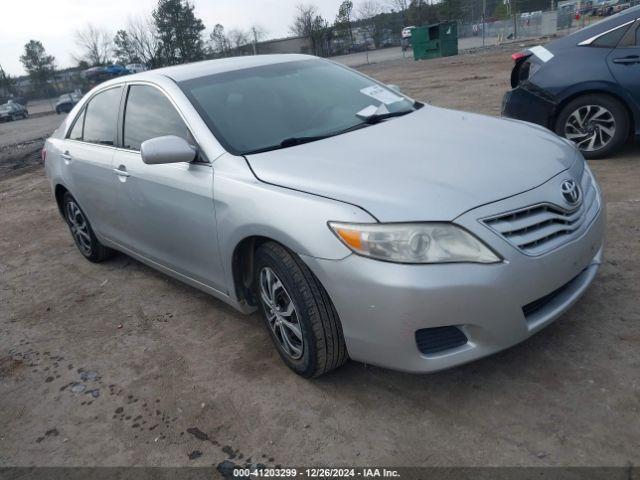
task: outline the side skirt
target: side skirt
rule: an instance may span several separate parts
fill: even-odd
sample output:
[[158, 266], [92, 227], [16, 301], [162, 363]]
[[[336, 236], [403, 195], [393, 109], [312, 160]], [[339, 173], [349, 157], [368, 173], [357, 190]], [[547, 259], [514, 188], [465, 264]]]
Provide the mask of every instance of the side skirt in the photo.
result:
[[239, 302], [228, 295], [212, 287], [190, 277], [176, 271], [166, 266], [137, 253], [115, 242], [100, 236], [99, 240], [106, 246], [123, 253], [169, 276], [211, 295], [229, 305], [243, 314], [249, 314], [255, 311], [255, 307], [250, 306]]

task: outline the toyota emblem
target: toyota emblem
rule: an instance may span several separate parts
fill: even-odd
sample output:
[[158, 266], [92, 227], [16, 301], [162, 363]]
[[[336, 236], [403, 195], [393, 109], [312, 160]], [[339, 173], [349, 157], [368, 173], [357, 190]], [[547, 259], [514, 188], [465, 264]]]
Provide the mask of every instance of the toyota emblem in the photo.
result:
[[574, 180], [568, 179], [561, 182], [561, 189], [562, 195], [568, 204], [574, 206], [578, 204], [580, 200], [581, 196], [581, 192], [578, 184]]

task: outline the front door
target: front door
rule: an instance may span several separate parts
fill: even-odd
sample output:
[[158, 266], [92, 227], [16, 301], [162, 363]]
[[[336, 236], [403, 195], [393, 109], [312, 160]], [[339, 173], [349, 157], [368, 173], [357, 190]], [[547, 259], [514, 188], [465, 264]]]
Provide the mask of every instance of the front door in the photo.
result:
[[617, 81], [628, 93], [631, 101], [635, 103], [636, 109], [640, 109], [640, 20], [634, 23], [627, 31], [617, 47], [611, 51], [607, 58], [607, 62], [612, 73]]
[[113, 176], [120, 223], [116, 242], [153, 261], [223, 292], [227, 292], [219, 254], [213, 198], [213, 167], [206, 161], [197, 161], [158, 165], [148, 165], [143, 162], [139, 152], [141, 143], [148, 139], [166, 135], [178, 135], [191, 142], [195, 142], [184, 122], [173, 105], [161, 91], [151, 85], [133, 85], [129, 87], [124, 113], [123, 148], [115, 152]]

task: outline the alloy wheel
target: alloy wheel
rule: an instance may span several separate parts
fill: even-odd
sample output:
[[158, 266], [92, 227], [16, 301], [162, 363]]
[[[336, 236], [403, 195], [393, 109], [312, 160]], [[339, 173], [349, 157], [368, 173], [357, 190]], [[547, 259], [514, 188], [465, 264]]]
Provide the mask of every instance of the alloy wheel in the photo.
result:
[[267, 322], [284, 353], [293, 359], [298, 359], [302, 357], [304, 349], [303, 335], [294, 302], [275, 272], [269, 267], [265, 267], [260, 270], [259, 277], [259, 288], [260, 298], [266, 313]]
[[68, 221], [71, 232], [77, 245], [83, 253], [87, 256], [91, 255], [92, 251], [91, 242], [91, 236], [89, 232], [89, 225], [84, 215], [76, 203], [70, 200], [66, 205], [66, 217]]
[[608, 145], [614, 137], [616, 129], [616, 123], [613, 114], [606, 108], [600, 105], [585, 105], [580, 107], [570, 114], [565, 124], [564, 132], [566, 138], [574, 142], [580, 150], [590, 152], [600, 150]]

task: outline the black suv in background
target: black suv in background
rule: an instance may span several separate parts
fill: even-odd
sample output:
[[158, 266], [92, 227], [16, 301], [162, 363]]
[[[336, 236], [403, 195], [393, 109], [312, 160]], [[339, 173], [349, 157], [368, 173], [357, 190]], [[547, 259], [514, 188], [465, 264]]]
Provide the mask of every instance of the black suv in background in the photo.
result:
[[613, 153], [631, 136], [640, 141], [640, 6], [636, 6], [546, 45], [534, 47], [511, 56], [515, 61], [511, 76], [512, 89], [504, 95], [502, 110], [502, 115], [539, 124], [574, 142], [586, 158], [600, 158]]
[[70, 112], [75, 105], [81, 98], [81, 96], [75, 93], [65, 94], [61, 95], [56, 104], [55, 110], [57, 114], [66, 113]]
[[4, 122], [9, 121], [13, 121], [19, 118], [28, 118], [28, 113], [27, 109], [23, 106], [17, 103], [13, 102], [9, 102], [0, 106], [0, 121]]

